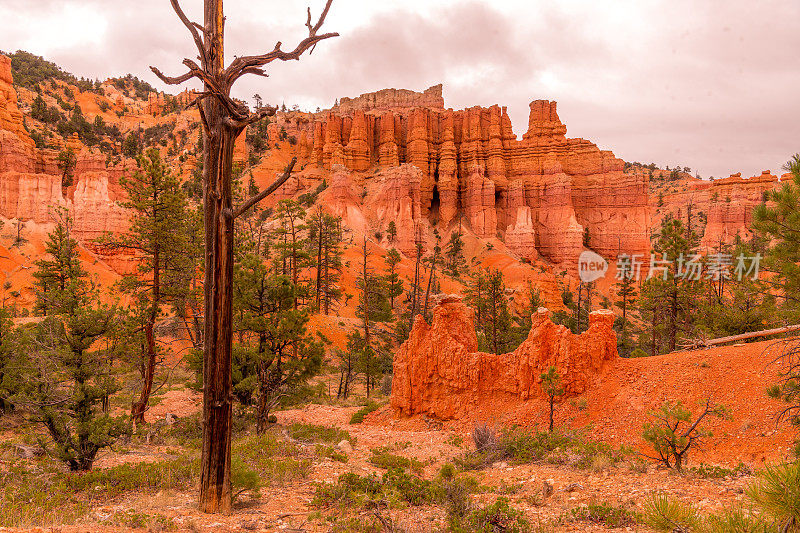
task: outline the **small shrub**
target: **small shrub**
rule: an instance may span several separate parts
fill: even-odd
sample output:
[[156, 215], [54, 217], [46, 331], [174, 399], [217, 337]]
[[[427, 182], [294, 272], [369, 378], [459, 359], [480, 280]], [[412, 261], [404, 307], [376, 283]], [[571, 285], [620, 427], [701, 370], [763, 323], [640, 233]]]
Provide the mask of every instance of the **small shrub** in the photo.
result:
[[350, 424], [358, 424], [362, 423], [365, 417], [376, 410], [381, 406], [375, 402], [368, 402], [368, 403], [351, 416]]
[[319, 442], [336, 444], [346, 439], [351, 445], [355, 445], [355, 439], [345, 430], [339, 428], [319, 425], [295, 423], [288, 427], [288, 432], [291, 437], [299, 441], [306, 442]]
[[422, 473], [424, 465], [419, 461], [415, 459], [405, 457], [387, 452], [375, 452], [378, 450], [373, 450], [373, 454], [369, 461], [370, 463], [379, 468], [388, 469], [386, 470], [399, 469], [403, 470], [409, 468], [417, 473]]
[[661, 533], [671, 533], [675, 531], [691, 531], [700, 523], [695, 509], [678, 501], [673, 501], [664, 495], [660, 494], [652, 497], [645, 502], [642, 518], [643, 523]]
[[485, 452], [497, 449], [498, 441], [497, 431], [494, 427], [484, 424], [485, 425], [475, 426], [472, 433], [473, 442], [477, 452]]
[[260, 435], [243, 437], [235, 440], [232, 446], [232, 457], [242, 461], [243, 466], [257, 473], [263, 485], [282, 485], [307, 478], [313, 462], [309, 459], [296, 457], [299, 453], [298, 448], [272, 432], [266, 432]]
[[460, 448], [464, 445], [464, 440], [461, 436], [456, 434], [452, 434], [446, 439], [445, 443], [449, 445], [455, 447]]
[[82, 474], [73, 474], [65, 475], [63, 479], [65, 489], [71, 492], [91, 491], [95, 494], [102, 493], [111, 496], [115, 496], [134, 491], [147, 492], [156, 492], [166, 490], [185, 489], [191, 487], [194, 479], [199, 472], [199, 459], [180, 458], [175, 460], [133, 464], [127, 463], [105, 469], [98, 469]]
[[336, 447], [317, 444], [315, 449], [317, 457], [326, 457], [338, 462], [347, 463], [349, 459], [348, 455], [343, 452], [339, 451]]
[[706, 479], [719, 479], [737, 477], [745, 475], [752, 475], [752, 470], [747, 465], [740, 463], [732, 469], [727, 468], [715, 465], [707, 465], [702, 462], [699, 466], [689, 468], [688, 472], [695, 476]]
[[628, 510], [623, 507], [618, 507], [604, 503], [600, 504], [594, 503], [590, 503], [588, 506], [571, 509], [567, 520], [576, 521], [586, 521], [601, 524], [609, 528], [616, 528], [636, 525], [638, 521], [637, 515]]
[[339, 475], [336, 483], [323, 483], [317, 484], [311, 505], [316, 507], [325, 508], [335, 505], [346, 507], [363, 505], [364, 501], [379, 498], [383, 493], [384, 488], [381, 479], [374, 475], [366, 476], [360, 476], [350, 472]]
[[451, 530], [457, 533], [477, 532], [484, 533], [493, 533], [499, 531], [510, 533], [521, 533], [533, 531], [533, 527], [521, 512], [511, 507], [507, 498], [500, 497], [492, 505], [472, 511], [469, 515], [462, 520], [454, 520], [451, 516]]
[[[517, 464], [544, 462], [554, 464], [571, 464], [579, 468], [600, 470], [620, 462], [630, 453], [624, 449], [615, 449], [604, 443], [586, 441], [578, 434], [542, 431], [533, 432], [523, 428], [504, 429], [500, 437], [493, 437], [498, 441], [493, 445], [484, 445], [483, 451], [478, 450], [455, 459], [456, 464], [464, 470], [480, 469], [500, 460], [509, 460]], [[477, 437], [482, 439], [491, 437]]]
[[234, 502], [242, 493], [248, 492], [254, 497], [260, 497], [261, 482], [258, 473], [251, 469], [238, 457], [233, 457], [231, 463], [231, 484]]
[[449, 480], [453, 479], [456, 474], [455, 466], [450, 463], [445, 463], [440, 469], [439, 475], [442, 479]]

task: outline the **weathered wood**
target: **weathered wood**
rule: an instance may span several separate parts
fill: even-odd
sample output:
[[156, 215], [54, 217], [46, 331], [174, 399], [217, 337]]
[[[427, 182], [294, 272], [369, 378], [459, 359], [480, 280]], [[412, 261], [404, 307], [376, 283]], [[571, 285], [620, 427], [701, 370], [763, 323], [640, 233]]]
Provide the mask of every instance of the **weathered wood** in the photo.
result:
[[284, 174], [270, 187], [249, 200], [233, 211], [231, 182], [234, 143], [246, 126], [274, 113], [276, 108], [266, 106], [250, 114], [248, 107], [231, 98], [230, 93], [233, 83], [245, 74], [267, 75], [261, 67], [275, 60], [285, 61], [298, 58], [322, 40], [338, 36], [337, 33], [318, 34], [332, 3], [328, 0], [316, 24], [312, 25], [310, 8], [306, 25], [309, 33], [292, 52], [282, 52], [280, 42], [267, 54], [236, 58], [226, 70], [224, 63], [224, 18], [223, 0], [204, 0], [204, 26], [189, 20], [177, 0], [169, 1], [181, 21], [190, 33], [198, 49], [200, 65], [188, 58], [182, 62], [190, 70], [181, 76], [168, 77], [155, 67], [150, 68], [165, 84], [179, 84], [194, 78], [203, 82], [204, 92], [192, 103], [198, 107], [203, 125], [204, 152], [203, 163], [203, 192], [205, 247], [205, 287], [203, 386], [203, 432], [199, 508], [207, 513], [230, 512], [231, 502], [230, 470], [232, 395], [231, 373], [234, 219], [270, 194], [289, 178], [295, 162], [291, 163]]
[[705, 346], [713, 346], [726, 343], [773, 335], [792, 332], [800, 330], [800, 324], [797, 324], [774, 329], [752, 332], [709, 340], [704, 343]]

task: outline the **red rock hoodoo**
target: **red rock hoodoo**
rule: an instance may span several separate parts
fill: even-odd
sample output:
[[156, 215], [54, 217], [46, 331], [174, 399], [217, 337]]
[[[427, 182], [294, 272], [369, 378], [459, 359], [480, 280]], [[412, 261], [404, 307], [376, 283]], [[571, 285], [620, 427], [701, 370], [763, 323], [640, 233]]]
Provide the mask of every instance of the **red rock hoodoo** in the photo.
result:
[[513, 352], [500, 355], [478, 352], [473, 313], [457, 296], [446, 296], [434, 310], [432, 324], [428, 325], [422, 317], [418, 316], [409, 338], [395, 355], [391, 405], [404, 415], [425, 414], [443, 419], [462, 417], [477, 409], [504, 407], [520, 401], [544, 397], [539, 376], [551, 366], [558, 368], [567, 396], [583, 393], [618, 356], [616, 336], [612, 328], [614, 317], [613, 311], [602, 310], [591, 313], [589, 330], [579, 335], [572, 334], [567, 328], [552, 323], [547, 309], [541, 308], [532, 318], [532, 327], [528, 338]]
[[105, 155], [88, 151], [76, 137], [67, 141], [66, 146], [76, 154], [76, 164], [73, 175], [74, 184], [68, 188], [62, 187], [62, 176], [57, 165], [58, 151], [45, 149], [37, 150], [33, 141], [23, 126], [23, 116], [18, 106], [16, 92], [12, 84], [11, 63], [8, 57], [0, 55], [0, 216], [46, 224], [54, 222], [53, 211], [55, 207], [66, 207], [74, 220], [74, 232], [79, 239], [89, 239], [100, 236], [103, 232], [125, 230], [128, 225], [127, 215], [117, 202], [122, 199], [122, 191], [118, 184], [119, 178], [130, 169], [122, 166], [107, 168]]
[[419, 204], [412, 209], [424, 220], [447, 227], [461, 214], [478, 237], [511, 237], [505, 242], [514, 253], [531, 260], [540, 253], [555, 263], [575, 262], [582, 249], [584, 231], [588, 228], [593, 250], [613, 259], [620, 252], [645, 254], [649, 249], [648, 177], [623, 173], [624, 162], [588, 141], [566, 138], [566, 129], [558, 116], [555, 102], [538, 100], [531, 103], [528, 132], [518, 141], [505, 108], [494, 106], [487, 108], [475, 107], [458, 111], [444, 108], [440, 85], [423, 92], [388, 90], [343, 100], [330, 111], [317, 113], [279, 113], [273, 128], [283, 127], [298, 139], [298, 154], [301, 164], [331, 170], [338, 164], [353, 172], [388, 169], [407, 163], [420, 169]]

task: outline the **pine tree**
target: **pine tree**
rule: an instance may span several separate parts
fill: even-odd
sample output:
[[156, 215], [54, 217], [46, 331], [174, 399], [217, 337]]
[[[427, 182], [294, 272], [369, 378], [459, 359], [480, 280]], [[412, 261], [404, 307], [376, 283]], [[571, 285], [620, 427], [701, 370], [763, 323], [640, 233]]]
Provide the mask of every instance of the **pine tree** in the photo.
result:
[[138, 274], [125, 276], [121, 284], [122, 290], [133, 297], [136, 307], [134, 319], [144, 337], [141, 352], [136, 361], [142, 380], [142, 385], [138, 399], [132, 404], [131, 415], [135, 422], [143, 422], [152, 389], [157, 366], [162, 358], [162, 350], [155, 335], [155, 326], [163, 311], [163, 307], [177, 296], [181, 290], [187, 270], [193, 272], [194, 265], [187, 258], [187, 232], [184, 228], [189, 221], [187, 202], [179, 181], [165, 165], [157, 149], [151, 149], [137, 159], [138, 169], [131, 177], [123, 177], [120, 181], [129, 198], [123, 205], [132, 212], [131, 224], [128, 232], [119, 236], [107, 236], [105, 242], [110, 246], [134, 251], [139, 259]]
[[546, 373], [541, 373], [540, 378], [543, 390], [548, 397], [549, 405], [549, 430], [551, 433], [554, 429], [554, 411], [556, 398], [562, 396], [565, 392], [562, 384], [561, 377], [555, 366], [551, 366]]
[[[359, 293], [359, 300], [356, 312], [356, 316], [362, 320], [363, 328], [363, 339], [360, 346], [358, 362], [360, 371], [364, 374], [366, 394], [368, 398], [373, 387], [381, 371], [380, 360], [380, 335], [373, 326], [373, 322], [385, 322], [391, 320], [392, 314], [384, 279], [380, 276], [375, 275], [368, 266], [368, 252], [366, 236], [363, 241], [362, 251], [361, 270], [357, 283], [357, 289]], [[354, 341], [357, 347], [358, 342]]]
[[487, 282], [486, 306], [488, 327], [485, 331], [489, 346], [496, 355], [508, 352], [510, 347], [512, 321], [507, 300], [505, 294], [505, 286], [502, 273], [498, 270], [492, 270], [489, 275]]
[[[41, 423], [47, 431], [55, 447], [54, 454], [73, 471], [90, 470], [99, 450], [109, 446], [127, 430], [124, 417], [112, 417], [102, 411], [103, 402], [118, 388], [108, 363], [110, 354], [100, 341], [112, 335], [118, 324], [114, 309], [96, 304], [97, 296], [85, 273], [72, 268], [78, 261], [78, 248], [68, 236], [69, 219], [58, 223], [48, 241], [58, 249], [49, 248], [54, 260], [37, 263], [36, 279], [68, 279], [57, 298], [48, 302], [48, 314], [33, 330], [25, 334], [14, 365], [16, 389], [11, 401], [28, 409], [36, 422]], [[55, 270], [64, 266], [71, 271], [66, 275]]]
[[57, 159], [57, 166], [62, 172], [62, 187], [68, 187], [73, 185], [73, 176], [77, 160], [73, 150], [69, 148], [60, 152]]
[[316, 268], [315, 283], [315, 289], [316, 309], [327, 315], [330, 311], [341, 299], [342, 291], [338, 284], [341, 276], [342, 268], [342, 251], [340, 245], [342, 240], [341, 227], [341, 219], [325, 213], [319, 208], [310, 217], [309, 232], [309, 255], [315, 263]]
[[[276, 217], [280, 223], [275, 233], [275, 248], [279, 254], [279, 260], [282, 266], [282, 273], [289, 276], [295, 286], [300, 289], [302, 284], [300, 278], [300, 273], [303, 268], [308, 265], [310, 257], [307, 250], [307, 238], [306, 234], [307, 226], [305, 222], [306, 212], [295, 200], [283, 200], [277, 204]], [[299, 293], [296, 297], [302, 296]]]
[[[697, 324], [707, 338], [728, 336], [767, 329], [776, 325], [777, 313], [775, 295], [765, 288], [763, 283], [744, 270], [740, 271], [741, 276], [735, 272], [737, 267], [748, 268], [748, 261], [753, 261], [756, 255], [763, 256], [766, 252], [766, 241], [756, 236], [749, 242], [745, 242], [737, 235], [733, 244], [718, 243], [715, 252], [731, 259], [730, 277], [721, 274], [718, 279], [710, 278], [705, 281], [706, 294], [698, 304]], [[740, 258], [743, 264], [738, 265]]]
[[297, 309], [297, 288], [290, 276], [270, 273], [263, 257], [248, 254], [236, 265], [234, 295], [235, 315], [237, 319], [236, 330], [248, 333], [243, 347], [252, 353], [251, 358], [256, 364], [256, 385], [252, 384], [257, 398], [257, 432], [262, 432], [267, 428], [269, 413], [281, 398], [318, 372], [321, 367], [323, 350], [322, 345], [314, 340], [307, 331], [309, 316], [308, 309]]
[[[797, 230], [800, 226], [800, 154], [795, 154], [784, 168], [792, 174], [792, 181], [784, 184], [780, 190], [769, 192], [766, 199], [770, 201], [759, 206], [755, 209], [753, 226], [762, 238], [770, 243], [762, 268], [773, 275], [763, 278], [763, 283], [780, 297], [780, 310], [784, 320], [795, 324], [800, 318], [800, 234]], [[789, 338], [782, 343], [781, 364], [779, 371], [779, 381], [768, 391], [770, 396], [782, 400], [789, 405], [780, 413], [779, 419], [787, 418], [795, 427], [800, 427], [800, 344], [795, 338]], [[800, 442], [795, 447], [796, 451], [800, 451]]]
[[15, 357], [15, 353], [19, 352], [18, 345], [18, 333], [8, 312], [5, 308], [0, 308], [0, 416], [7, 412], [13, 411], [14, 407], [11, 398], [18, 385], [14, 379], [13, 365]]
[[389, 237], [389, 242], [393, 243], [396, 237], [397, 233], [397, 229], [396, 224], [394, 221], [390, 221], [388, 225], [387, 232], [387, 233]]
[[626, 357], [630, 354], [631, 347], [629, 337], [630, 333], [629, 316], [634, 309], [637, 290], [634, 280], [634, 273], [631, 268], [627, 268], [620, 272], [620, 277], [616, 284], [616, 294], [619, 299], [616, 304], [621, 310], [621, 315], [615, 319], [615, 329], [619, 335], [618, 344], [619, 352], [621, 356]]
[[202, 214], [199, 209], [188, 208], [185, 223], [178, 230], [183, 231], [183, 237], [185, 245], [184, 268], [174, 273], [178, 278], [170, 303], [176, 316], [182, 320], [187, 336], [195, 350], [202, 350], [203, 342], [203, 316], [204, 310], [203, 289], [201, 280], [204, 261], [203, 230]]
[[464, 243], [462, 238], [461, 219], [459, 216], [459, 226], [458, 230], [452, 233], [445, 249], [445, 255], [447, 259], [447, 266], [449, 273], [455, 277], [460, 277], [461, 272], [466, 269], [466, 260], [463, 255]]
[[465, 302], [474, 308], [476, 313], [476, 327], [480, 348], [498, 354], [506, 353], [511, 350], [518, 336], [515, 330], [505, 291], [505, 286], [502, 273], [498, 270], [490, 270], [488, 276], [484, 277], [480, 271], [472, 275], [465, 289]]
[[800, 154], [796, 154], [784, 167], [793, 175], [791, 181], [786, 181], [781, 189], [768, 192], [767, 198], [770, 203], [763, 203], [754, 210], [753, 228], [767, 241], [771, 243], [761, 266], [761, 270], [774, 274], [770, 276], [761, 276], [763, 283], [778, 293], [782, 303], [781, 310], [787, 320], [796, 323], [800, 318], [800, 234], [797, 230], [800, 226], [800, 159]]
[[536, 288], [530, 280], [527, 283], [527, 297], [526, 308], [522, 315], [517, 321], [517, 325], [514, 329], [514, 340], [509, 348], [509, 351], [516, 349], [529, 335], [532, 324], [532, 316], [538, 312], [538, 310], [543, 304], [540, 291]]
[[396, 271], [396, 266], [400, 263], [401, 259], [399, 252], [396, 249], [392, 248], [388, 250], [386, 257], [386, 261], [389, 271], [385, 279], [388, 297], [390, 298], [390, 308], [394, 310], [395, 299], [403, 294], [403, 282]]
[[420, 286], [421, 282], [420, 269], [424, 253], [424, 248], [421, 236], [417, 235], [416, 244], [415, 272], [412, 286], [409, 319], [409, 332], [413, 325], [419, 310]]
[[71, 237], [72, 221], [65, 209], [58, 209], [55, 214], [58, 223], [49, 235], [45, 247], [45, 251], [51, 259], [41, 259], [34, 264], [37, 268], [33, 275], [35, 282], [36, 302], [33, 310], [44, 315], [70, 313], [78, 304], [77, 299], [83, 296], [78, 289], [85, 287], [79, 281], [88, 274], [79, 262], [78, 243]]
[[475, 310], [476, 318], [476, 331], [483, 332], [485, 325], [487, 302], [486, 298], [487, 288], [487, 281], [481, 269], [471, 274], [464, 289], [465, 302]]
[[649, 278], [645, 281], [641, 292], [640, 305], [643, 315], [651, 330], [649, 337], [650, 353], [654, 354], [675, 351], [678, 341], [694, 333], [696, 318], [691, 311], [702, 290], [702, 282], [697, 274], [703, 267], [697, 252], [699, 238], [692, 228], [694, 224], [690, 214], [686, 225], [680, 220], [668, 215], [663, 220], [659, 232], [655, 237], [653, 244], [654, 251], [659, 254], [661, 263], [651, 264]]
[[423, 315], [427, 320], [428, 318], [429, 298], [431, 293], [431, 289], [435, 286], [434, 282], [436, 273], [436, 267], [438, 263], [441, 251], [440, 242], [440, 237], [437, 230], [435, 228], [434, 234], [436, 241], [435, 243], [432, 257], [428, 260], [430, 269], [429, 274], [427, 287], [426, 289], [424, 301]]

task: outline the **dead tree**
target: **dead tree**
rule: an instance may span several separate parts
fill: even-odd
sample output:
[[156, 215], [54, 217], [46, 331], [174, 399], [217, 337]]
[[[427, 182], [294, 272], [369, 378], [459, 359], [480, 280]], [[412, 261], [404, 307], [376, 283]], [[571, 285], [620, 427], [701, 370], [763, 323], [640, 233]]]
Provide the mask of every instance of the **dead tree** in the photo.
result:
[[189, 71], [177, 77], [166, 76], [154, 67], [150, 68], [164, 83], [176, 85], [196, 78], [203, 83], [203, 92], [190, 104], [198, 107], [203, 128], [204, 151], [203, 164], [203, 191], [205, 246], [205, 306], [203, 384], [204, 392], [203, 419], [204, 423], [199, 508], [208, 513], [229, 512], [231, 504], [230, 461], [232, 393], [231, 380], [233, 255], [234, 220], [282, 185], [290, 176], [295, 160], [290, 163], [283, 175], [268, 188], [237, 207], [233, 206], [231, 182], [234, 142], [247, 126], [276, 113], [276, 107], [264, 106], [252, 114], [247, 106], [231, 98], [231, 89], [237, 80], [247, 74], [268, 76], [263, 67], [275, 61], [297, 60], [320, 41], [339, 35], [335, 33], [319, 33], [333, 1], [328, 0], [317, 22], [313, 24], [310, 7], [306, 24], [308, 35], [292, 51], [283, 51], [281, 41], [266, 54], [236, 57], [226, 68], [224, 64], [224, 25], [223, 0], [204, 0], [204, 25], [190, 21], [176, 0], [170, 0], [172, 7], [193, 38], [200, 63], [188, 58], [182, 61]]

